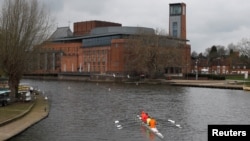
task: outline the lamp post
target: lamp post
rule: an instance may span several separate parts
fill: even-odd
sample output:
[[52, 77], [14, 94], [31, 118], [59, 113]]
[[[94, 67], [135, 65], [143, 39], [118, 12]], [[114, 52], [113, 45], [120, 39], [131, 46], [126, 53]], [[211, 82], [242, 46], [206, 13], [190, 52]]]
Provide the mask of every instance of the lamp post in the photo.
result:
[[197, 67], [198, 60], [196, 60], [196, 80], [198, 80], [198, 65]]

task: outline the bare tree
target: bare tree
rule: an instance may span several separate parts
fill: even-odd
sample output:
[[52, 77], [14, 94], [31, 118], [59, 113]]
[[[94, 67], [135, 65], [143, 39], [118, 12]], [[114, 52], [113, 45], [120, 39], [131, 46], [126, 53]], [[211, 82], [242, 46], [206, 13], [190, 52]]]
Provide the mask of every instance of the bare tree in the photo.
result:
[[146, 62], [145, 61], [145, 55], [144, 51], [145, 51], [141, 46], [142, 43], [143, 45], [143, 40], [141, 38], [134, 36], [133, 37], [129, 37], [126, 48], [125, 49], [125, 67], [127, 72], [133, 72], [137, 73], [138, 72], [142, 72], [146, 71], [144, 67]]
[[11, 90], [11, 98], [13, 102], [16, 97], [19, 83], [25, 70], [28, 68], [29, 62], [34, 56], [32, 55], [33, 47], [38, 44], [44, 41], [47, 37], [50, 28], [50, 24], [49, 15], [46, 11], [45, 7], [39, 4], [37, 0], [5, 0], [1, 10], [0, 19], [0, 63], [3, 68], [4, 73], [9, 77], [9, 86]]
[[138, 33], [138, 34], [131, 36], [127, 39], [127, 45], [125, 51], [126, 51], [125, 60], [126, 68], [127, 72], [131, 72], [148, 74], [151, 77], [157, 77], [155, 76], [163, 72], [165, 67], [168, 67], [181, 66], [180, 61], [181, 60], [178, 55], [179, 53], [180, 55], [180, 49], [178, 48], [177, 41], [174, 41], [167, 36], [166, 35], [162, 35], [155, 33]]
[[231, 51], [238, 51], [239, 50], [237, 46], [238, 45], [236, 45], [232, 43], [230, 43], [230, 45], [229, 43], [227, 47], [228, 51], [228, 53], [229, 55]]
[[250, 39], [244, 38], [238, 43], [238, 48], [241, 54], [246, 56], [250, 57]]

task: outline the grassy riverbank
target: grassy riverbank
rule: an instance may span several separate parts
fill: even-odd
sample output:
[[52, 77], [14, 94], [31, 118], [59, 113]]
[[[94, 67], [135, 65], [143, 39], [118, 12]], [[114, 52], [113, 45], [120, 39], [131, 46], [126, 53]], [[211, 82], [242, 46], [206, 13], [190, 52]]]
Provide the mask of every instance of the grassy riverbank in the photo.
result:
[[15, 102], [17, 103], [13, 103], [4, 107], [0, 107], [0, 111], [1, 115], [0, 118], [0, 123], [4, 122], [10, 119], [17, 117], [27, 111], [35, 102], [25, 102], [27, 103], [21, 102]]
[[43, 119], [47, 117], [49, 113], [49, 103], [47, 99], [46, 101], [42, 95], [36, 95], [36, 99], [32, 102], [22, 103], [14, 103], [5, 107], [0, 107], [0, 125], [1, 123], [0, 130], [0, 140], [7, 140], [16, 135], [20, 133], [36, 123]]

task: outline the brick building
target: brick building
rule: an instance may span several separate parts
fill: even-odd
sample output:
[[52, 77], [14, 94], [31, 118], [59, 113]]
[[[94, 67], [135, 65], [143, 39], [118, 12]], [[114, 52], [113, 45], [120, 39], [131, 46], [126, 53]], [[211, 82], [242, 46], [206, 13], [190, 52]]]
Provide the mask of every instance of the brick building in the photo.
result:
[[[118, 23], [94, 20], [96, 21], [75, 22], [73, 28], [73, 33], [69, 27], [60, 27], [53, 33], [49, 41], [43, 44], [42, 48], [46, 50], [40, 54], [40, 58], [37, 65], [37, 73], [51, 73], [74, 72], [84, 72], [101, 74], [114, 73], [124, 73], [125, 69], [124, 63], [124, 48], [126, 45], [126, 40], [129, 36], [137, 34], [141, 32], [153, 34], [155, 33], [154, 29], [142, 27], [125, 27]], [[180, 7], [182, 12], [174, 14], [170, 13], [170, 23], [174, 23], [169, 25], [171, 30], [169, 38], [169, 42], [175, 42], [177, 47], [181, 50], [181, 54], [175, 54], [180, 57], [181, 55], [182, 65], [177, 67], [175, 66], [166, 68], [166, 74], [178, 74], [188, 73], [190, 70], [190, 55], [191, 47], [187, 43], [186, 37], [185, 4], [181, 3], [176, 4], [170, 4], [170, 9], [174, 9], [171, 7]]]
[[[138, 34], [138, 31], [142, 31], [147, 33], [154, 34], [155, 30], [151, 28], [139, 27], [125, 27], [116, 25], [118, 26], [94, 27], [89, 33], [80, 31], [85, 35], [80, 36], [78, 29], [83, 29], [78, 26], [76, 30], [74, 28], [74, 33], [67, 27], [58, 28], [52, 35], [49, 42], [44, 43], [42, 47], [46, 50], [40, 54], [39, 70], [35, 72], [46, 73], [76, 72], [88, 72], [101, 74], [114, 73], [123, 73], [125, 69], [124, 66], [124, 47], [126, 44], [126, 40], [128, 36]], [[190, 57], [190, 46], [185, 43], [185, 40], [179, 40], [175, 38], [169, 38], [170, 41], [178, 42], [182, 42], [180, 47], [182, 54], [183, 60], [188, 60]], [[166, 72], [171, 74], [180, 73], [184, 73], [188, 70], [186, 65], [184, 70], [181, 65], [180, 69], [173, 68], [169, 68]], [[77, 36], [74, 36], [75, 32], [77, 32]], [[89, 20], [87, 23], [91, 23]], [[99, 24], [102, 21], [98, 21]], [[86, 25], [82, 24], [78, 23], [80, 25]], [[96, 21], [92, 21], [95, 23]]]

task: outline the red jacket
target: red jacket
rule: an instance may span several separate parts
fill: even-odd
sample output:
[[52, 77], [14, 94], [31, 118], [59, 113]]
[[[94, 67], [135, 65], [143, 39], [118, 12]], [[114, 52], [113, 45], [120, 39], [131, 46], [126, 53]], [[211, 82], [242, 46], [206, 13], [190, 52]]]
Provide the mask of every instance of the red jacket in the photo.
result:
[[141, 118], [142, 120], [142, 117], [146, 114], [144, 113], [146, 112], [142, 111], [140, 116]]
[[141, 120], [145, 123], [146, 123], [148, 117], [149, 116], [145, 113], [141, 115], [142, 120], [141, 118]]

